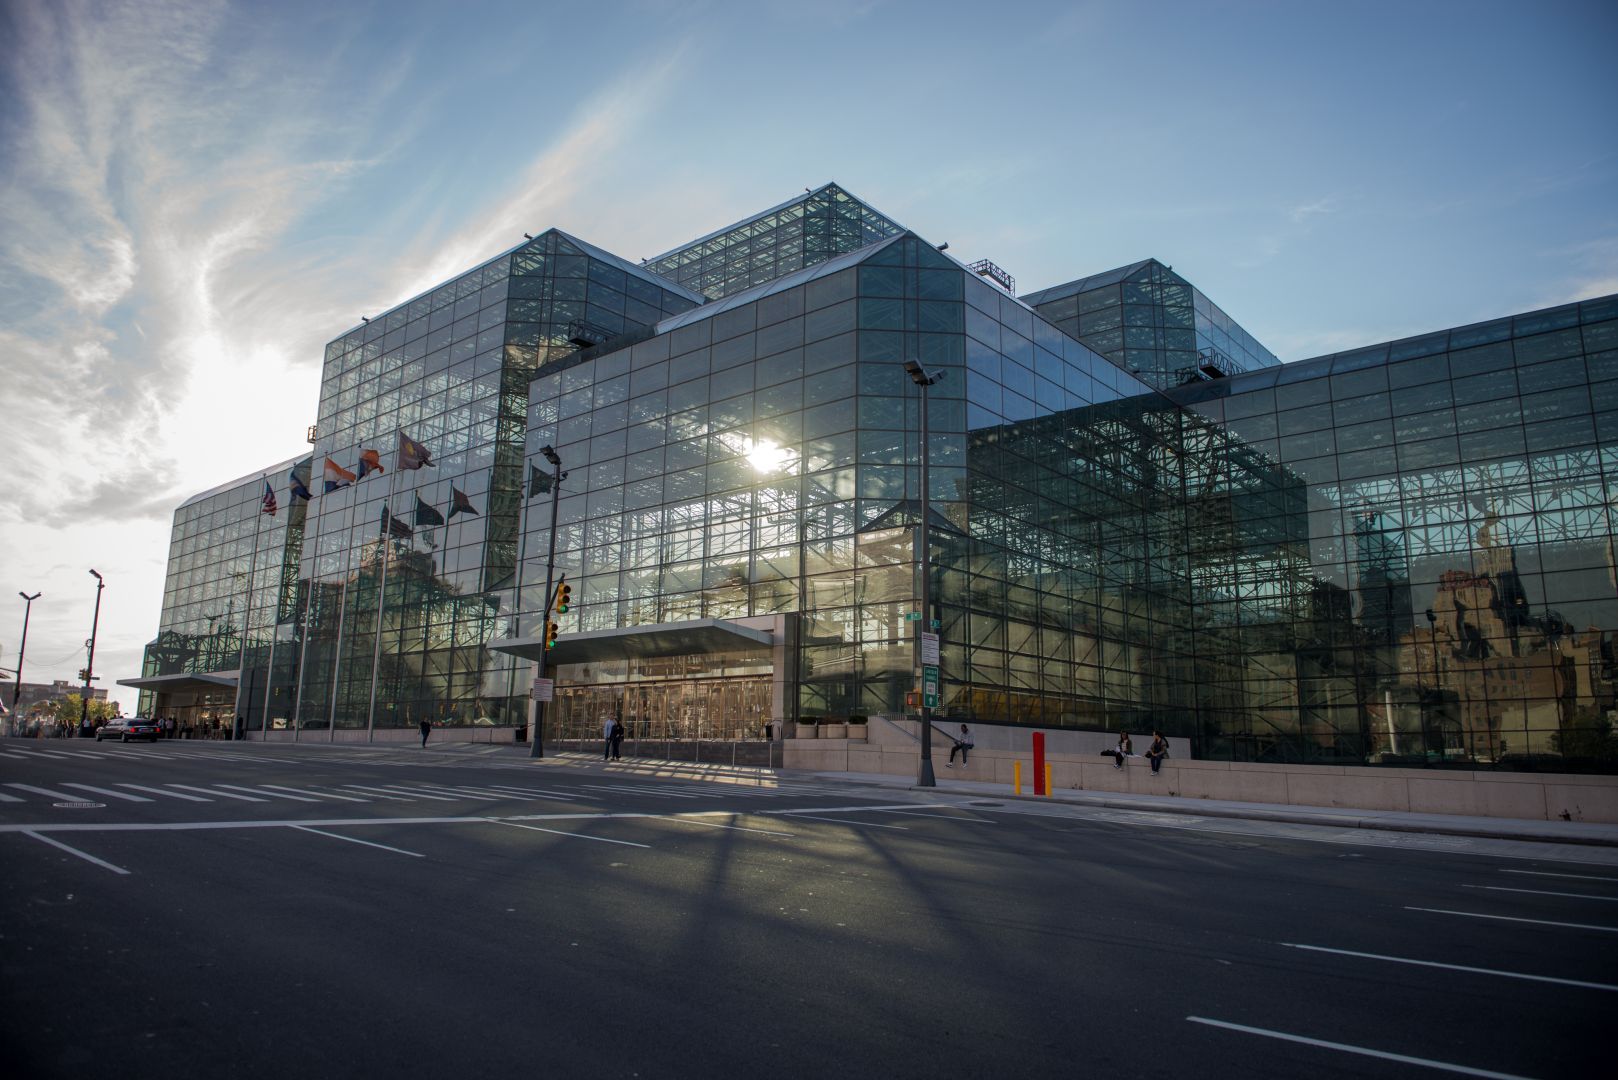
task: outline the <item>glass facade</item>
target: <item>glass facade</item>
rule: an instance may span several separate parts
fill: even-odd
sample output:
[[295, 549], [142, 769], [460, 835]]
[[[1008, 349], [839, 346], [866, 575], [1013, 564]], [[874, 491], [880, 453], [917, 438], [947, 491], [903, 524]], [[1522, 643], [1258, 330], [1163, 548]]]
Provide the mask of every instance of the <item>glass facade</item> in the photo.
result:
[[[260, 515], [261, 477], [196, 497], [178, 511], [161, 632], [148, 651], [147, 675], [237, 667], [250, 730], [370, 731], [411, 728], [424, 715], [450, 725], [521, 725], [530, 667], [513, 644], [541, 635], [552, 501], [524, 488], [541, 446], [555, 447], [567, 472], [556, 503], [556, 568], [574, 587], [562, 639], [665, 642], [557, 662], [556, 734], [590, 736], [610, 711], [642, 739], [738, 737], [773, 719], [903, 714], [914, 680], [920, 506], [919, 392], [901, 366], [912, 359], [943, 376], [928, 396], [933, 619], [942, 637], [942, 717], [1038, 726], [1160, 728], [1214, 759], [1618, 769], [1609, 720], [1618, 703], [1618, 577], [1608, 511], [1618, 464], [1618, 299], [1609, 298], [1283, 366], [1184, 280], [1153, 259], [1017, 300], [830, 185], [640, 267], [554, 230], [349, 332], [328, 345], [308, 504], [275, 485], [297, 517]], [[804, 241], [818, 199], [842, 225], [810, 255]], [[667, 645], [697, 625], [752, 628], [697, 648]], [[431, 452], [432, 466], [416, 469], [404, 437]]]
[[646, 262], [646, 268], [714, 299], [780, 278], [901, 232], [903, 228], [832, 183]]
[[1062, 330], [1160, 390], [1201, 379], [1218, 378], [1280, 363], [1276, 357], [1199, 290], [1162, 263], [1152, 259], [1022, 296], [1023, 301]]

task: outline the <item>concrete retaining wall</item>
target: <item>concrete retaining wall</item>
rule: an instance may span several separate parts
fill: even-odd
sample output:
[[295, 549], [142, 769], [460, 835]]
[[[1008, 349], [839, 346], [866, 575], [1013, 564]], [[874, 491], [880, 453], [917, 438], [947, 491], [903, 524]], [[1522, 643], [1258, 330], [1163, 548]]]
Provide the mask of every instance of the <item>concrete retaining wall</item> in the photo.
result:
[[[1618, 777], [1553, 774], [1315, 765], [1286, 765], [1190, 760], [1187, 740], [1171, 739], [1171, 753], [1155, 777], [1144, 757], [1134, 758], [1120, 771], [1104, 753], [1117, 741], [1115, 733], [1047, 731], [1046, 750], [1054, 788], [1107, 792], [1142, 793], [1232, 801], [1527, 819], [1618, 823]], [[867, 740], [786, 739], [783, 765], [789, 769], [916, 775], [919, 722], [871, 720]], [[1030, 729], [972, 726], [976, 746], [967, 765], [945, 771], [951, 740], [935, 734], [933, 748], [935, 773], [941, 777], [1012, 785], [1013, 763], [1021, 760], [1025, 792], [1033, 789]], [[1151, 736], [1131, 733], [1136, 751], [1144, 752]]]

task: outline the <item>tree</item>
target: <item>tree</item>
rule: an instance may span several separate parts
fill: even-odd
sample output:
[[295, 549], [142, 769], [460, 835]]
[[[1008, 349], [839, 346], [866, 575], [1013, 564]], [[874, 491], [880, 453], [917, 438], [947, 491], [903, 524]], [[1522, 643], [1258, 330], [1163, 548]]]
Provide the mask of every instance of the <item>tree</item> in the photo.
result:
[[[51, 704], [49, 715], [55, 720], [76, 728], [80, 720], [82, 708], [82, 695], [78, 693], [71, 693]], [[89, 702], [88, 715], [93, 725], [97, 727], [119, 714], [117, 703], [93, 697]]]

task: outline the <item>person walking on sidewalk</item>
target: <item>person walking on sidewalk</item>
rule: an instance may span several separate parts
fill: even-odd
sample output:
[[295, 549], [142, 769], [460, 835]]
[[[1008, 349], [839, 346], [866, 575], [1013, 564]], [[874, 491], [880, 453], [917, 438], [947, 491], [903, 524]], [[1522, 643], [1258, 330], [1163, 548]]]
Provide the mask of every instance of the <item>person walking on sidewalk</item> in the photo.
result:
[[1151, 770], [1154, 775], [1158, 774], [1163, 759], [1168, 756], [1169, 745], [1167, 740], [1160, 731], [1154, 730], [1152, 742], [1147, 752], [1147, 756], [1151, 763]]
[[1120, 732], [1117, 744], [1112, 753], [1115, 759], [1115, 769], [1124, 769], [1126, 757], [1133, 755], [1131, 739], [1127, 732]]
[[421, 736], [421, 746], [423, 749], [427, 745], [431, 729], [431, 721], [427, 718], [423, 718], [419, 724], [419, 728]]
[[621, 747], [625, 734], [625, 730], [622, 724], [618, 719], [614, 718], [611, 723], [608, 739], [611, 751], [611, 759], [616, 761], [621, 759]]
[[613, 729], [616, 722], [615, 717], [608, 715], [603, 717], [602, 735], [603, 739], [603, 761], [608, 761], [614, 748], [613, 741]]
[[975, 746], [972, 735], [964, 722], [960, 727], [960, 735], [955, 738], [946, 767], [953, 768], [955, 753], [960, 752], [963, 768], [967, 765], [968, 752]]

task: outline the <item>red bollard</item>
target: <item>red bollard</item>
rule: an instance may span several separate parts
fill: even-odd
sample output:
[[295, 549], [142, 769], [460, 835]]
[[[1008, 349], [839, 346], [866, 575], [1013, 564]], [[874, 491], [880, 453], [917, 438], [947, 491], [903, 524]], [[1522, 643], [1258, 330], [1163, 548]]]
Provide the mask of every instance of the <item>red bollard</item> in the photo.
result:
[[1046, 790], [1045, 745], [1045, 737], [1043, 732], [1034, 732], [1032, 738], [1034, 761], [1034, 795], [1043, 795], [1049, 794]]

